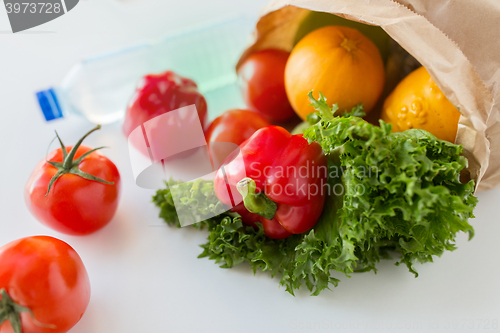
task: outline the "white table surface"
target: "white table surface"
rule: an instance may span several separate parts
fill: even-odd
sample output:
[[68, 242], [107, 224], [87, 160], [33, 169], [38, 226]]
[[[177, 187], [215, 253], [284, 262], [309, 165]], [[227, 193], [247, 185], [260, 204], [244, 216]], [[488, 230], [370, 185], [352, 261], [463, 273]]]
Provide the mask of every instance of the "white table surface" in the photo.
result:
[[394, 266], [392, 260], [380, 263], [378, 273], [355, 274], [350, 278], [341, 277], [341, 284], [332, 292], [326, 291], [316, 298], [303, 291], [292, 297], [264, 272], [254, 276], [246, 265], [230, 270], [219, 269], [212, 261], [196, 258], [201, 251], [198, 245], [205, 241], [205, 233], [188, 228], [178, 230], [163, 226], [157, 216], [158, 211], [150, 202], [154, 191], [142, 189], [135, 185], [131, 172], [126, 143], [118, 124], [107, 126], [87, 139], [86, 144], [92, 146], [106, 145], [112, 147], [104, 152], [119, 168], [124, 183], [118, 213], [109, 225], [95, 234], [84, 237], [73, 237], [58, 233], [37, 222], [26, 209], [23, 197], [23, 188], [32, 169], [43, 156], [56, 128], [67, 144], [73, 144], [92, 125], [83, 119], [75, 118], [45, 123], [32, 93], [58, 83], [73, 64], [83, 57], [133, 44], [202, 22], [242, 14], [256, 15], [266, 1], [204, 0], [137, 0], [124, 4], [111, 0], [82, 1], [73, 11], [56, 20], [22, 33], [11, 34], [3, 4], [0, 11], [0, 145], [2, 153], [0, 168], [0, 245], [25, 236], [44, 234], [63, 239], [75, 248], [82, 258], [89, 272], [92, 288], [91, 302], [85, 315], [71, 333], [200, 332], [308, 332], [312, 331], [359, 332], [449, 332], [500, 331], [500, 240], [499, 206], [500, 188], [479, 194], [479, 203], [473, 223], [477, 235], [469, 243], [465, 234], [458, 237], [456, 251], [446, 253], [432, 263], [417, 266], [420, 274], [416, 279], [403, 267]]

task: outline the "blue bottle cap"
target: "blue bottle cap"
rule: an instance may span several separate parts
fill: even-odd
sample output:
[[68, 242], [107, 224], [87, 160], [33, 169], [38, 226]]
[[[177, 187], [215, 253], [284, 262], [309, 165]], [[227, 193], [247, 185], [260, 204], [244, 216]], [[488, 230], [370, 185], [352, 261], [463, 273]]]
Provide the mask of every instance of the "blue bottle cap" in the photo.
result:
[[58, 118], [62, 118], [64, 116], [57, 97], [55, 90], [51, 87], [50, 89], [38, 92], [36, 94], [39, 104], [45, 117], [46, 121], [50, 121]]

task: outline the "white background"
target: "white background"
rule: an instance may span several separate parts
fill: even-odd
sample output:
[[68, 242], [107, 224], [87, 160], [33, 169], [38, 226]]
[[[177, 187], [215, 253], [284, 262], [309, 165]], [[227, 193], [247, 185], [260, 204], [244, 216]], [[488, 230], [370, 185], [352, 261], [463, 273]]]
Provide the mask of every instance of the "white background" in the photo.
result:
[[134, 1], [124, 4], [110, 0], [83, 1], [72, 11], [56, 20], [22, 33], [11, 34], [5, 10], [0, 6], [0, 141], [1, 152], [0, 173], [0, 245], [22, 237], [41, 234], [56, 236], [72, 245], [82, 257], [91, 278], [92, 298], [86, 314], [71, 332], [77, 333], [196, 332], [343, 332], [347, 331], [372, 332], [452, 332], [499, 331], [500, 309], [499, 211], [500, 189], [479, 193], [479, 203], [473, 223], [477, 234], [470, 243], [464, 234], [458, 237], [458, 249], [418, 268], [420, 275], [416, 280], [404, 267], [395, 267], [392, 261], [381, 262], [378, 273], [355, 274], [350, 278], [341, 277], [342, 283], [332, 292], [327, 291], [316, 297], [311, 297], [304, 291], [293, 297], [278, 287], [278, 281], [263, 273], [254, 276], [246, 265], [230, 270], [223, 270], [207, 259], [197, 259], [205, 234], [188, 228], [178, 230], [163, 226], [157, 217], [158, 211], [150, 202], [153, 191], [137, 188], [132, 178], [125, 139], [121, 133], [119, 124], [106, 126], [85, 141], [90, 146], [110, 145], [104, 153], [117, 164], [122, 176], [123, 188], [118, 214], [108, 226], [95, 234], [84, 237], [67, 236], [48, 229], [34, 219], [26, 209], [23, 198], [23, 187], [32, 169], [43, 157], [56, 128], [67, 144], [72, 144], [92, 126], [86, 120], [75, 118], [47, 123], [43, 120], [33, 92], [57, 84], [74, 63], [83, 57], [138, 43], [195, 24], [243, 14], [255, 16], [266, 1], [204, 0], [152, 0]]

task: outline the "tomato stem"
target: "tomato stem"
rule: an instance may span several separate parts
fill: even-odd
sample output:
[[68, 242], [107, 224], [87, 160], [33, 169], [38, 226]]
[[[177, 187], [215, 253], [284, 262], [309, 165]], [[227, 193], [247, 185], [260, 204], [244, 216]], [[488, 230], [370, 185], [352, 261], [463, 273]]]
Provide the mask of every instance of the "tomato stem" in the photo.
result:
[[237, 183], [237, 189], [243, 197], [243, 202], [248, 211], [252, 213], [255, 213], [269, 220], [273, 218], [277, 210], [277, 204], [266, 196], [263, 192], [256, 193], [256, 184], [254, 180], [248, 177], [243, 179]]
[[36, 320], [31, 309], [22, 306], [14, 302], [10, 296], [6, 291], [4, 287], [0, 291], [1, 300], [0, 301], [0, 327], [4, 322], [9, 321], [15, 333], [22, 333], [21, 313], [25, 313], [25, 312], [30, 314], [34, 324], [40, 327], [51, 328], [56, 328], [56, 325], [50, 325], [41, 323]]
[[97, 126], [85, 134], [73, 147], [69, 153], [67, 151], [65, 146], [56, 131], [56, 136], [60, 144], [62, 150], [63, 158], [63, 162], [45, 161], [59, 170], [50, 180], [47, 192], [45, 196], [49, 194], [50, 190], [55, 182], [63, 175], [67, 173], [74, 174], [86, 179], [100, 182], [106, 184], [112, 185], [115, 183], [107, 181], [87, 173], [86, 173], [79, 169], [79, 165], [87, 156], [96, 151], [106, 147], [99, 147], [91, 150], [85, 153], [77, 159], [74, 159], [76, 154], [78, 150], [85, 138], [95, 131], [100, 129], [102, 125], [97, 125]]

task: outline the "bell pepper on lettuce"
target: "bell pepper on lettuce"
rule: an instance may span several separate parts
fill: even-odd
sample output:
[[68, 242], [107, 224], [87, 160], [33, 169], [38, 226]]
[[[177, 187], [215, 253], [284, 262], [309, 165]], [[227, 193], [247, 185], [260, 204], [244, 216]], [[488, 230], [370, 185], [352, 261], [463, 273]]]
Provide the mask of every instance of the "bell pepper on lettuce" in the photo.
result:
[[309, 143], [301, 134], [293, 135], [283, 128], [278, 126], [267, 126], [256, 131], [251, 137], [241, 144], [238, 157], [230, 156], [216, 173], [214, 181], [215, 192], [221, 202], [229, 206], [242, 202], [249, 212], [258, 215], [247, 218], [243, 207], [237, 207], [234, 211], [241, 212], [243, 222], [253, 224], [257, 222], [262, 223], [266, 236], [277, 239], [285, 238], [295, 234], [300, 234], [310, 230], [316, 223], [322, 212], [325, 198], [324, 186], [327, 178], [327, 161], [319, 144], [313, 142]]

